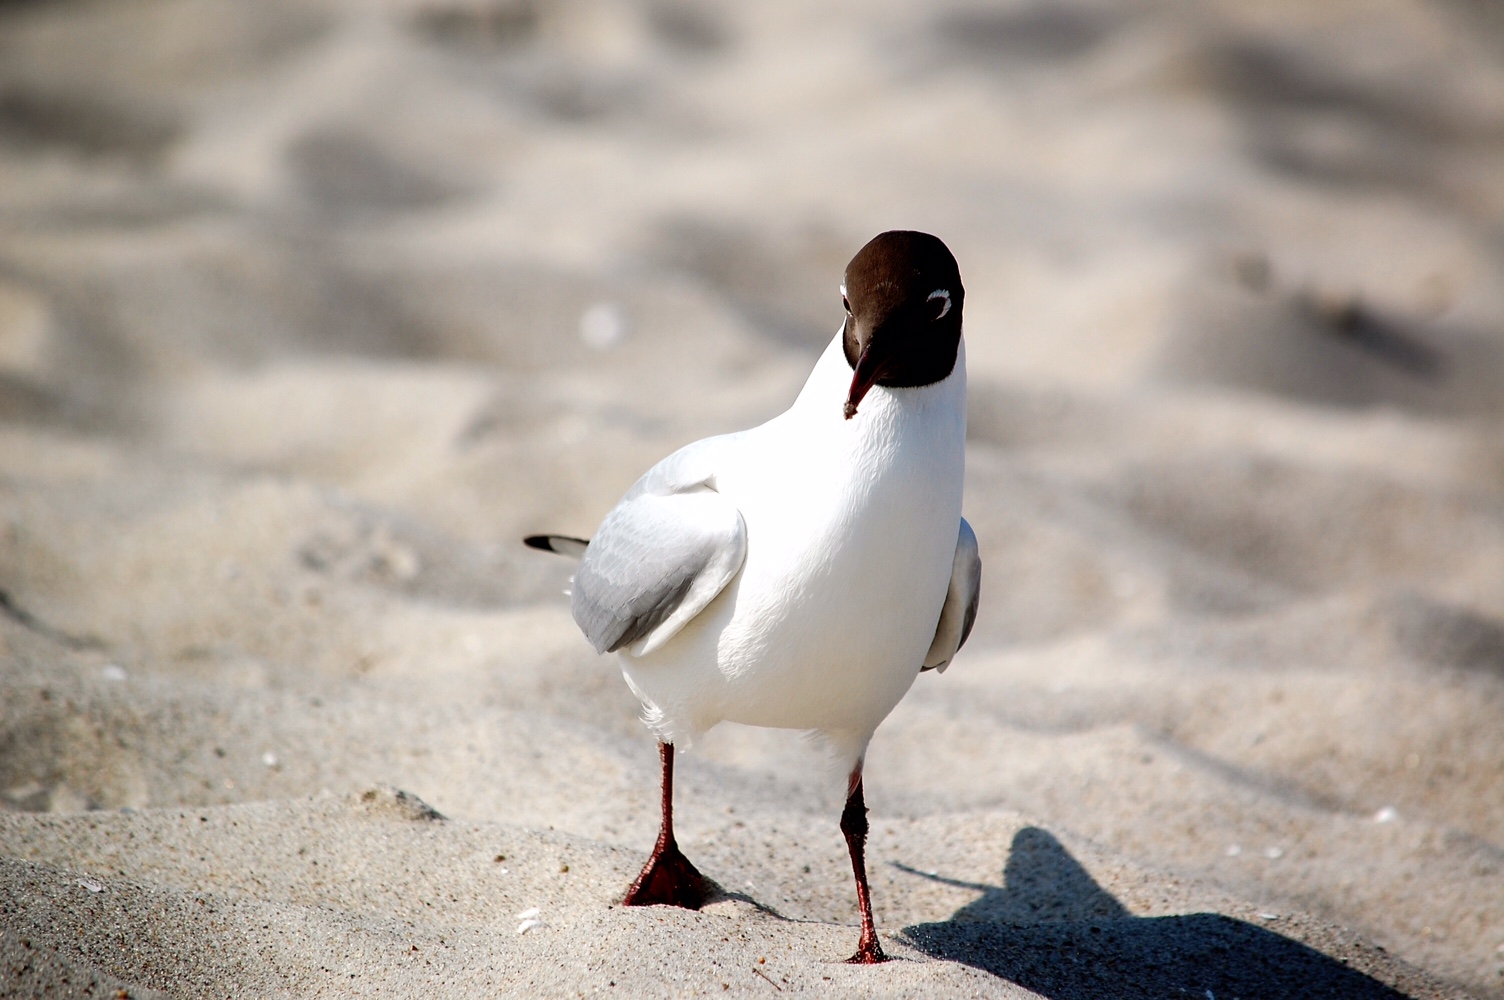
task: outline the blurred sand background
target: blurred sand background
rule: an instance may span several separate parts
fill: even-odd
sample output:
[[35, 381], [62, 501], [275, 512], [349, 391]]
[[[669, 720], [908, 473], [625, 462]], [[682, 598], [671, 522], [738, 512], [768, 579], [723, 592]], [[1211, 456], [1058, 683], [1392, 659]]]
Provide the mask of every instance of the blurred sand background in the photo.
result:
[[[1504, 6], [1480, 0], [1184, 3], [1045, 0], [837, 3], [621, 0], [8, 0], [0, 20], [0, 996], [946, 995], [1086, 997], [1504, 997]], [[878, 733], [867, 763], [875, 905], [892, 964], [851, 969], [857, 917], [834, 791], [797, 735], [724, 727], [679, 763], [679, 841], [728, 896], [700, 913], [615, 906], [656, 835], [657, 757], [612, 661], [594, 657], [567, 614], [568, 565], [518, 544], [532, 530], [586, 533], [642, 469], [683, 442], [761, 421], [785, 407], [838, 322], [840, 269], [863, 241], [887, 227], [934, 231], [962, 262], [972, 398], [967, 504], [987, 565], [978, 632], [946, 675], [926, 674]]]

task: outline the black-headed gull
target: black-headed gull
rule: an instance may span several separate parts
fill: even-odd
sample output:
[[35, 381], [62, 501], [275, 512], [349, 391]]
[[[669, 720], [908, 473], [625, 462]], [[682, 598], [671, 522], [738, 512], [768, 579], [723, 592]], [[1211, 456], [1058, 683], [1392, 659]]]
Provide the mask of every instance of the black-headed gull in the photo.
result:
[[659, 739], [663, 778], [661, 832], [652, 855], [624, 899], [627, 905], [669, 904], [698, 909], [708, 896], [708, 883], [677, 848], [672, 829], [673, 753], [721, 721], [813, 731], [850, 779], [841, 825], [851, 855], [863, 928], [853, 963], [885, 960], [873, 923], [864, 859], [867, 823], [862, 781], [863, 758], [872, 734], [924, 669], [944, 669], [970, 633], [978, 603], [980, 563], [975, 533], [961, 516], [964, 465], [966, 382], [962, 316], [964, 293], [955, 259], [941, 240], [923, 233], [894, 231], [874, 238], [849, 263], [841, 290], [846, 319], [789, 410], [757, 428], [691, 443], [652, 467], [606, 516], [590, 542], [558, 536], [532, 536], [528, 545], [583, 557], [571, 591], [573, 617], [598, 652], [618, 652], [627, 683], [643, 704], [645, 722]]

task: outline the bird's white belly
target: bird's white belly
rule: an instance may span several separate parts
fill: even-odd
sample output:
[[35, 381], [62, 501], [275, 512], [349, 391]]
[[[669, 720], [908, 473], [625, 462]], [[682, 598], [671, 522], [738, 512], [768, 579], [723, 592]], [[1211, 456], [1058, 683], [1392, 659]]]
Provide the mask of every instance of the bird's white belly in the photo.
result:
[[[895, 515], [891, 509], [917, 497], [889, 497], [880, 489], [863, 516], [827, 524], [807, 523], [787, 536], [808, 546], [793, 559], [781, 552], [749, 552], [738, 589], [727, 595], [736, 608], [717, 642], [717, 660], [725, 691], [724, 718], [746, 724], [806, 729], [863, 729], [874, 727], [903, 696], [914, 680], [933, 636], [950, 573], [955, 531], [914, 531], [913, 521]], [[749, 517], [749, 538], [755, 529]]]
[[[964, 420], [895, 420], [897, 405], [889, 397], [858, 416], [889, 425], [853, 446], [847, 426], [835, 428], [823, 449], [805, 435], [799, 447], [756, 449], [766, 458], [741, 463], [717, 487], [740, 508], [747, 528], [747, 554], [741, 573], [707, 609], [658, 652], [641, 658], [623, 657], [624, 670], [635, 691], [664, 719], [660, 735], [690, 737], [723, 720], [762, 726], [869, 735], [911, 687], [932, 640], [951, 573], [961, 509]], [[783, 428], [770, 424], [758, 430], [777, 435]]]

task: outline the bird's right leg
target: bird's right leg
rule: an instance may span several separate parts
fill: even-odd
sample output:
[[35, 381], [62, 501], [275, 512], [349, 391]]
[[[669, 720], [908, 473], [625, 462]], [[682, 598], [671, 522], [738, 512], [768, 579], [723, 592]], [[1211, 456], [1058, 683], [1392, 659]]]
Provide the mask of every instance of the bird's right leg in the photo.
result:
[[870, 899], [870, 893], [865, 864], [865, 843], [869, 828], [862, 784], [862, 764], [860, 760], [850, 775], [848, 799], [840, 821], [840, 827], [846, 840], [851, 859], [855, 880], [861, 920], [861, 934], [857, 952], [846, 961], [851, 964], [876, 964], [888, 961], [876, 933]]
[[709, 883], [678, 849], [672, 829], [672, 795], [674, 748], [672, 744], [660, 743], [659, 748], [662, 767], [662, 819], [659, 837], [651, 856], [640, 874], [628, 890], [623, 902], [626, 906], [671, 905], [697, 910], [705, 903], [711, 893]]

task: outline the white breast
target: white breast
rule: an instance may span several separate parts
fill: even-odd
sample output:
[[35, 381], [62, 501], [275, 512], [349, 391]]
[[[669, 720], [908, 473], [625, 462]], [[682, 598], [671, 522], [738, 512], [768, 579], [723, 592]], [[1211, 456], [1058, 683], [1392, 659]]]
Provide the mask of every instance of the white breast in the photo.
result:
[[798, 400], [785, 414], [742, 435], [716, 478], [715, 488], [739, 507], [747, 528], [747, 556], [740, 575], [702, 614], [656, 654], [622, 660], [629, 683], [645, 702], [659, 735], [682, 743], [722, 720], [765, 726], [860, 734], [862, 744], [912, 684], [933, 637], [950, 576], [960, 516], [964, 466], [965, 408], [964, 344], [951, 377], [929, 387], [871, 390], [854, 419], [844, 420], [841, 408], [851, 376], [838, 336], [818, 362]]

